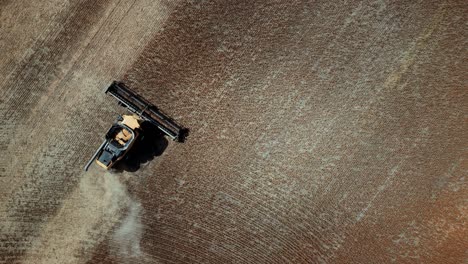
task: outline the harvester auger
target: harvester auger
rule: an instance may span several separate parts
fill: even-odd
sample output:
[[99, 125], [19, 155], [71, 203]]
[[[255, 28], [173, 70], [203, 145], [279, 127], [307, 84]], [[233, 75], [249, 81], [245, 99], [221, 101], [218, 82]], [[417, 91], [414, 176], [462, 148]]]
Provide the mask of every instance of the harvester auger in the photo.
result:
[[183, 142], [186, 136], [187, 130], [178, 125], [171, 119], [165, 115], [155, 106], [136, 93], [132, 91], [122, 83], [114, 81], [107, 89], [105, 93], [117, 99], [118, 103], [132, 113], [131, 115], [121, 115], [106, 133], [104, 141], [85, 167], [86, 172], [94, 160], [97, 164], [106, 169], [110, 168], [117, 162], [123, 158], [141, 136], [144, 131], [141, 125], [144, 122], [148, 122], [158, 129], [174, 141]]

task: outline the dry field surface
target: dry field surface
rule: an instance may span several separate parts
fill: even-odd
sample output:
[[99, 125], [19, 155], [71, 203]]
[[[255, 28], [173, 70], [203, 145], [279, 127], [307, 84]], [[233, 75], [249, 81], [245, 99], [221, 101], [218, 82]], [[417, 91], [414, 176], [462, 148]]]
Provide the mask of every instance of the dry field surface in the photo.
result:
[[[0, 222], [0, 263], [393, 263], [466, 263], [468, 256], [468, 191], [466, 180], [468, 165], [467, 20], [468, 8], [465, 1], [286, 1], [216, 0], [195, 1], [151, 0], [122, 1], [114, 0], [26, 1], [4, 0], [0, 2]], [[186, 143], [158, 141], [161, 153], [146, 155], [136, 168], [106, 172], [94, 165], [86, 174], [82, 168], [98, 146], [118, 113], [123, 113], [114, 100], [102, 92], [113, 79], [122, 80], [191, 131]]]

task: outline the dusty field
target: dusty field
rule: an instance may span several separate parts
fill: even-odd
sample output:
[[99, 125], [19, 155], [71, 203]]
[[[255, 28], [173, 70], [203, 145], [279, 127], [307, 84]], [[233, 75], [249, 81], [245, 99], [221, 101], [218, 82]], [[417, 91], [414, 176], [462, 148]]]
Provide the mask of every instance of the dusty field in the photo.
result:
[[[3, 117], [0, 128], [0, 263], [461, 263], [466, 262], [468, 245], [467, 124], [466, 4], [462, 1], [408, 1], [404, 2], [306, 1], [178, 1], [6, 1], [0, 2], [0, 112]], [[150, 157], [135, 171], [104, 172], [95, 166], [85, 174], [82, 168], [100, 143], [103, 135], [121, 109], [101, 91], [114, 79], [120, 78], [190, 130], [188, 141], [182, 144], [169, 142], [160, 156]]]

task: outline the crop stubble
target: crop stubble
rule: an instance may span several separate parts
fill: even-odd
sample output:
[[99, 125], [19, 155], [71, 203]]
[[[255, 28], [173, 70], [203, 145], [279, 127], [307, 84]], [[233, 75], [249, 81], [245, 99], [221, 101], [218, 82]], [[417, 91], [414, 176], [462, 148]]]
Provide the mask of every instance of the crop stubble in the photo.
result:
[[[12, 115], [4, 137], [7, 153], [26, 161], [25, 166], [12, 166], [2, 158], [6, 182], [18, 177], [15, 190], [1, 190], [7, 202], [2, 204], [4, 215], [2, 257], [30, 262], [39, 257], [44, 263], [57, 256], [62, 261], [95, 263], [130, 262], [194, 263], [199, 262], [284, 263], [349, 263], [390, 262], [455, 263], [463, 261], [466, 242], [466, 187], [463, 176], [466, 171], [466, 124], [463, 113], [466, 107], [463, 49], [465, 43], [463, 21], [466, 11], [461, 2], [354, 3], [350, 2], [270, 1], [202, 1], [178, 5], [160, 24], [162, 29], [147, 29], [152, 39], [141, 53], [136, 48], [126, 57], [136, 59], [132, 66], [113, 66], [122, 62], [116, 59], [104, 65], [94, 52], [93, 40], [74, 40], [91, 44], [81, 52], [98, 71], [106, 72], [105, 78], [89, 77], [90, 69], [76, 77], [74, 72], [86, 66], [68, 67], [63, 74], [67, 89], [86, 81], [90, 96], [81, 95], [74, 101], [77, 92], [48, 93], [59, 102], [51, 106], [65, 122], [50, 126], [55, 116], [34, 130], [42, 139], [36, 142], [25, 140], [30, 133], [19, 132], [31, 111]], [[79, 171], [116, 111], [95, 88], [104, 85], [114, 69], [120, 69], [127, 83], [192, 131], [185, 144], [170, 143], [163, 155], [146, 164], [137, 172], [98, 176], [105, 180], [93, 180]], [[22, 105], [35, 104], [34, 96], [42, 98], [45, 91], [29, 94], [20, 87], [34, 87], [27, 80], [40, 80], [43, 88], [52, 87], [40, 74], [51, 74], [50, 83], [60, 77], [51, 70], [61, 55], [52, 49], [43, 70], [25, 62], [28, 78], [11, 77], [7, 81], [26, 98]], [[83, 204], [90, 186], [83, 181], [96, 183], [95, 200], [114, 192], [98, 191], [114, 182], [123, 195], [114, 196], [118, 205], [107, 211], [108, 203]], [[79, 217], [75, 210], [88, 210], [87, 206], [99, 213], [91, 221], [77, 220], [79, 227], [71, 228], [61, 222]], [[58, 233], [68, 228], [86, 235], [67, 240], [72, 250], [52, 251], [65, 240]], [[95, 21], [116, 2], [104, 2], [102, 10], [93, 7]], [[50, 104], [36, 104], [36, 113], [49, 110]], [[127, 242], [120, 238], [129, 232], [134, 235]], [[89, 28], [99, 24], [88, 17]], [[22, 137], [10, 140], [16, 131]], [[117, 52], [109, 55], [113, 59], [121, 55]], [[63, 106], [74, 108], [63, 112]], [[25, 155], [32, 145], [34, 151]], [[143, 22], [155, 19], [149, 16]]]

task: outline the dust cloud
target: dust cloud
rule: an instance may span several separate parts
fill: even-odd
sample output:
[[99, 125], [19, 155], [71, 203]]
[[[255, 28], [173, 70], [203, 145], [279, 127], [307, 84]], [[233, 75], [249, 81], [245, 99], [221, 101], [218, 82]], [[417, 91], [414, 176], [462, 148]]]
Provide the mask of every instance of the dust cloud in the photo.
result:
[[140, 202], [131, 199], [129, 205], [127, 214], [113, 234], [111, 242], [111, 252], [120, 259], [122, 263], [128, 263], [133, 260], [143, 257], [142, 250], [141, 252], [140, 242], [142, 237], [143, 227], [141, 220], [142, 207]]
[[[63, 202], [63, 206], [58, 212], [45, 226], [41, 234], [33, 244], [33, 250], [23, 258], [23, 263], [81, 263], [91, 257], [93, 250], [98, 246], [108, 242], [109, 250], [120, 263], [127, 263], [131, 260], [138, 260], [143, 261], [143, 255], [140, 245], [143, 229], [140, 217], [143, 211], [141, 204], [129, 194], [122, 175], [102, 171], [93, 167], [89, 172], [83, 173], [79, 185]], [[37, 255], [32, 252], [43, 252]]]

